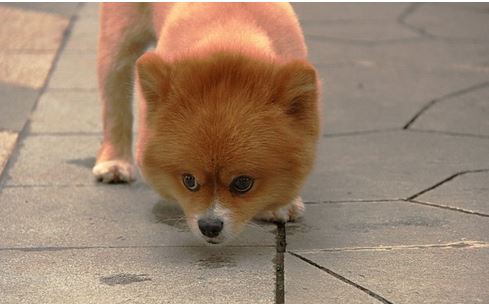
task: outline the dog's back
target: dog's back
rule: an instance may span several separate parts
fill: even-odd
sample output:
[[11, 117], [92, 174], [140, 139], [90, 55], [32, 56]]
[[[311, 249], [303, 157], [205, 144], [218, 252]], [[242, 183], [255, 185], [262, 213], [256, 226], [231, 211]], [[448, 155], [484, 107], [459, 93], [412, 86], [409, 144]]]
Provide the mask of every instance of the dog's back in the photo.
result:
[[306, 59], [307, 53], [302, 33], [296, 16], [290, 5], [286, 3], [178, 3], [174, 4], [162, 3], [153, 3], [151, 11], [154, 31], [158, 41], [156, 50], [168, 60], [193, 52], [213, 51], [217, 48], [231, 48], [251, 51], [284, 60], [291, 59]]

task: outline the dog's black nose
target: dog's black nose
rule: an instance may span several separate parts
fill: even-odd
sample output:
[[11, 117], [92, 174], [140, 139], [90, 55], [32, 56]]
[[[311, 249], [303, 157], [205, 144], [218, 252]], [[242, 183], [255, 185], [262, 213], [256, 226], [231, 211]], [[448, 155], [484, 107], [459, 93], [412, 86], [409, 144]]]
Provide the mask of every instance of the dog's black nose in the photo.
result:
[[219, 234], [222, 230], [223, 226], [223, 221], [219, 219], [215, 218], [203, 218], [198, 220], [198, 224], [199, 228], [203, 235], [207, 236], [208, 237], [213, 238], [219, 235]]

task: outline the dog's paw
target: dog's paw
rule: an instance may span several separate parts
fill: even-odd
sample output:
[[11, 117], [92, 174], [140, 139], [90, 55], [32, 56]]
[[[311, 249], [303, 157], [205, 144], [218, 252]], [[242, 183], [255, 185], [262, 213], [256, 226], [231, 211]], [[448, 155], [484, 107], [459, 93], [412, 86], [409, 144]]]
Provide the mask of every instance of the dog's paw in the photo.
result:
[[112, 160], [108, 161], [105, 161], [98, 163], [93, 167], [92, 171], [98, 181], [105, 183], [119, 183], [130, 182], [135, 179], [135, 169], [134, 165], [127, 161], [123, 160]]
[[294, 221], [299, 218], [303, 216], [305, 210], [305, 206], [300, 196], [295, 199], [289, 204], [273, 211], [266, 211], [262, 212], [255, 217], [255, 219], [260, 220], [274, 222], [279, 222], [286, 223], [284, 222]]

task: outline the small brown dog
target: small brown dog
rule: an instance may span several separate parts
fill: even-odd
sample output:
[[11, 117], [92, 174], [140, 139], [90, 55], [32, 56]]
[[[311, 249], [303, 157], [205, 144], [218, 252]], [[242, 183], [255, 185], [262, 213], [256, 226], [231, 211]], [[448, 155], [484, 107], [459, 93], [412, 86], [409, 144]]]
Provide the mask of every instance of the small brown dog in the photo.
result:
[[[296, 15], [289, 4], [273, 3], [119, 3], [113, 4], [105, 3], [101, 9], [101, 27], [98, 55], [98, 72], [103, 111], [104, 137], [93, 172], [98, 179], [106, 183], [133, 180], [135, 175], [132, 153], [132, 115], [131, 108], [133, 75], [135, 65], [140, 98], [140, 122], [137, 146], [137, 162], [145, 179], [163, 198], [180, 203], [192, 231], [210, 243], [221, 243], [238, 234], [250, 219], [255, 218], [283, 222], [293, 220], [302, 215], [304, 206], [298, 194], [313, 164], [316, 144], [320, 131], [318, 100], [318, 79], [314, 68], [308, 63], [305, 43]], [[157, 48], [152, 52], [143, 53], [154, 42]]]

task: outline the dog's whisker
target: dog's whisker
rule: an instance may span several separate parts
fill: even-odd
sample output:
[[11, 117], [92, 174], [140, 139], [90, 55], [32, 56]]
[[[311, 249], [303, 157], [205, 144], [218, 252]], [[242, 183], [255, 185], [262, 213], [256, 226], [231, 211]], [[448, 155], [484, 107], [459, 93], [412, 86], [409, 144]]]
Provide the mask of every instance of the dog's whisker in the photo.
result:
[[161, 218], [161, 221], [175, 221], [185, 219], [184, 217], [181, 217], [177, 218]]
[[248, 222], [247, 225], [248, 226], [254, 227], [258, 228], [263, 231], [265, 231], [267, 230], [263, 227], [253, 222]]

